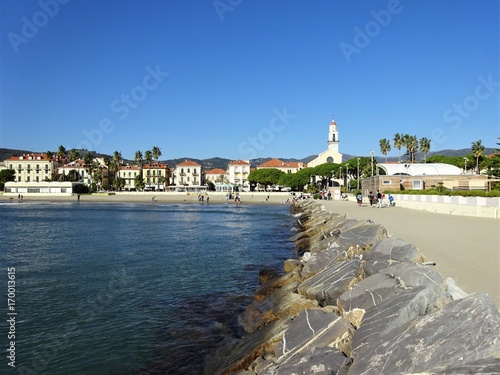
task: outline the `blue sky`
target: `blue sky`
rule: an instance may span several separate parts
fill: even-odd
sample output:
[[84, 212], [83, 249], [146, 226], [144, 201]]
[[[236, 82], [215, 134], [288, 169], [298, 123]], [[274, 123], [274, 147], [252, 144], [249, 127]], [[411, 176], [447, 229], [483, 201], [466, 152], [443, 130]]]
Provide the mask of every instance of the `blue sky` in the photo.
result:
[[1, 29], [0, 60], [0, 147], [38, 151], [55, 150], [62, 144], [68, 149], [81, 147], [109, 154], [117, 150], [126, 158], [133, 158], [136, 151], [160, 147], [163, 159], [186, 157], [203, 159], [217, 156], [232, 159], [248, 159], [258, 157], [302, 158], [325, 150], [329, 124], [333, 115], [338, 125], [341, 153], [368, 156], [372, 150], [380, 156], [379, 139], [392, 137], [398, 132], [431, 139], [431, 150], [467, 148], [478, 139], [487, 147], [495, 147], [500, 135], [499, 106], [500, 77], [499, 70], [499, 4], [497, 0], [465, 1], [321, 1], [313, 2], [292, 0], [268, 2], [244, 0], [182, 0], [112, 1], [48, 0], [32, 1], [2, 0], [0, 4]]

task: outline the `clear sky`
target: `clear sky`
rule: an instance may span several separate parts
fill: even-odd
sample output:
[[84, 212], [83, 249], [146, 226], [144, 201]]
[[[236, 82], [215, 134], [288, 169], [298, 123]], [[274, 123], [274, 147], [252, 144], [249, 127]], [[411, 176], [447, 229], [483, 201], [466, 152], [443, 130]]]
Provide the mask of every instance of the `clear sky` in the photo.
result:
[[[333, 115], [338, 125], [341, 153], [368, 156], [372, 150], [380, 157], [379, 139], [393, 137], [397, 132], [431, 139], [431, 150], [467, 148], [478, 139], [487, 147], [495, 147], [500, 135], [499, 4], [497, 0], [330, 1], [172, 0], [117, 1], [45, 0], [34, 1], [2, 0], [0, 4], [1, 25], [0, 64], [0, 147], [39, 151], [56, 150], [60, 144], [68, 148], [84, 148], [110, 154], [118, 149], [125, 158], [133, 158], [136, 151], [160, 147], [163, 159], [186, 157], [203, 159], [217, 156], [232, 159], [248, 159], [257, 157], [300, 158], [325, 151], [329, 124]], [[396, 149], [389, 156], [397, 156]]]

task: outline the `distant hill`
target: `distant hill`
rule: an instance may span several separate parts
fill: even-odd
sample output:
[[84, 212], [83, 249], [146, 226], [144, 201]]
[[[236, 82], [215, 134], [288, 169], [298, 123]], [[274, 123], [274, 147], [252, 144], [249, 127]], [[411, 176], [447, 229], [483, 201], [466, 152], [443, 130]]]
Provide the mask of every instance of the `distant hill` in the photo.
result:
[[[166, 163], [171, 167], [187, 160], [191, 160], [201, 165], [205, 171], [216, 168], [226, 169], [229, 162], [235, 159], [229, 159], [216, 157], [205, 159], [199, 159], [185, 157], [181, 158], [162, 160], [159, 162]], [[473, 151], [469, 148], [455, 150], [451, 149], [429, 152], [427, 158], [434, 155], [457, 156], [465, 156]], [[0, 148], [0, 161], [3, 161], [12, 156], [20, 155], [33, 152], [34, 151], [13, 149]], [[317, 157], [317, 155], [311, 155], [301, 159], [289, 158], [276, 158], [287, 162], [298, 162], [307, 163]], [[270, 156], [266, 158], [258, 158], [250, 160], [251, 166], [255, 167], [272, 159]], [[343, 154], [343, 162], [359, 157], [357, 155]], [[102, 157], [107, 156], [111, 158], [113, 156], [89, 151], [93, 157]], [[486, 155], [496, 152], [495, 148], [485, 148], [484, 153]], [[385, 162], [385, 157], [381, 156], [375, 156], [376, 162]], [[397, 162], [399, 157], [395, 156], [387, 158], [388, 162]], [[423, 159], [423, 154], [419, 152], [416, 155], [417, 161]], [[83, 156], [88, 150], [80, 150], [80, 155]], [[125, 159], [124, 163], [134, 163], [134, 161]], [[43, 153], [46, 151], [38, 151], [34, 153]], [[405, 160], [404, 155], [401, 155], [402, 160]], [[54, 155], [58, 150], [53, 151]]]

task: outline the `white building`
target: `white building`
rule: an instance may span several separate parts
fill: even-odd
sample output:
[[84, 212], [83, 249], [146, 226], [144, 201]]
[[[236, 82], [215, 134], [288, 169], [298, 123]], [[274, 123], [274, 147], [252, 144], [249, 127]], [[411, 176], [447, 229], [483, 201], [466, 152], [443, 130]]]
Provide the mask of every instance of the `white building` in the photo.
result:
[[243, 191], [246, 191], [250, 189], [248, 178], [250, 171], [251, 163], [247, 160], [237, 160], [231, 161], [228, 165], [228, 175], [229, 183], [239, 187], [237, 188]]
[[225, 183], [229, 181], [228, 173], [224, 170], [219, 168], [216, 168], [205, 172], [205, 181], [209, 181], [215, 184], [216, 183]]
[[136, 177], [142, 175], [142, 171], [140, 167], [133, 165], [124, 165], [126, 166], [121, 166], [119, 171], [118, 172], [118, 177], [121, 178], [125, 181], [124, 188], [124, 189], [129, 191], [134, 190], [136, 190], [136, 186], [135, 181]]
[[326, 163], [335, 163], [339, 164], [342, 163], [342, 154], [339, 153], [339, 137], [337, 125], [333, 118], [329, 126], [328, 141], [327, 140], [328, 147], [325, 151], [321, 153], [314, 159], [307, 164], [308, 167], [314, 167]]
[[6, 168], [15, 170], [15, 182], [41, 182], [47, 180], [52, 180], [58, 170], [58, 168], [66, 163], [67, 159], [54, 156], [48, 158], [46, 154], [38, 154], [33, 153], [29, 154], [24, 154], [20, 156], [13, 156], [5, 160]]
[[172, 181], [174, 185], [181, 186], [202, 186], [201, 171], [201, 165], [189, 160], [185, 160], [187, 161], [177, 164], [173, 174], [172, 175]]

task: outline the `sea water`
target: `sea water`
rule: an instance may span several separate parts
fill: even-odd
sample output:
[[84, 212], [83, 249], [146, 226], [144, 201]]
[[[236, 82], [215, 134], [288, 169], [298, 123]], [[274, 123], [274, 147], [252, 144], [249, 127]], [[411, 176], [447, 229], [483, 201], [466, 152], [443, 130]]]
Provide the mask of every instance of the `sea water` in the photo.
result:
[[[0, 204], [0, 276], [2, 292], [2, 323], [0, 327], [2, 348], [1, 373], [10, 374], [197, 374], [202, 373], [205, 359], [225, 338], [240, 335], [237, 317], [250, 302], [257, 286], [259, 270], [264, 267], [282, 269], [283, 260], [293, 256], [293, 244], [288, 240], [294, 224], [287, 205], [164, 204], [158, 203], [57, 203], [24, 201]], [[9, 344], [6, 301], [8, 274], [7, 269], [15, 269], [15, 369], [7, 365]]]

